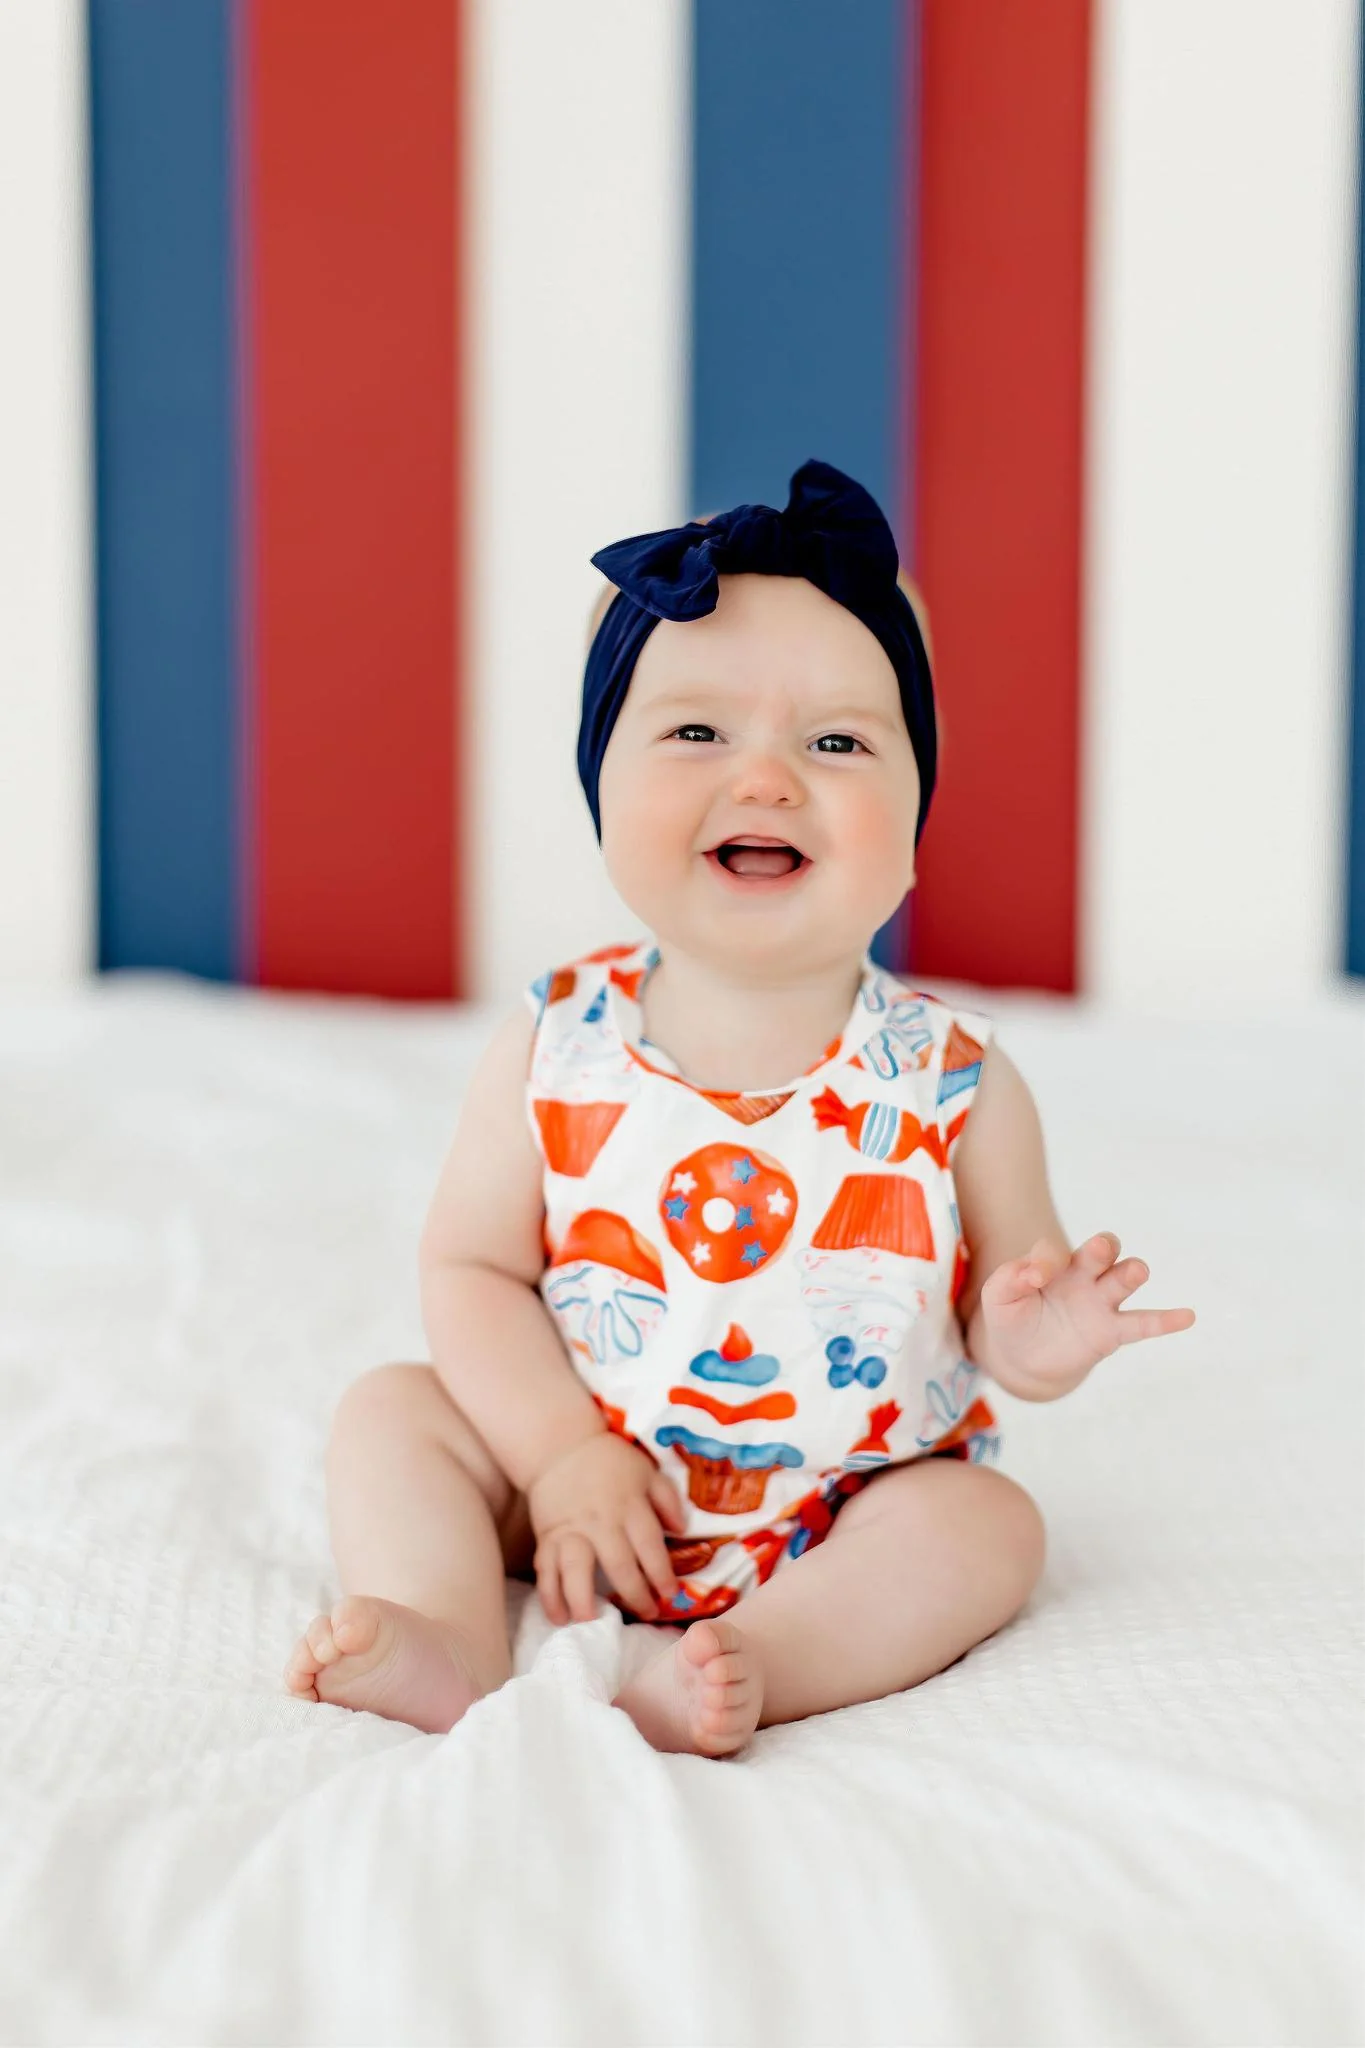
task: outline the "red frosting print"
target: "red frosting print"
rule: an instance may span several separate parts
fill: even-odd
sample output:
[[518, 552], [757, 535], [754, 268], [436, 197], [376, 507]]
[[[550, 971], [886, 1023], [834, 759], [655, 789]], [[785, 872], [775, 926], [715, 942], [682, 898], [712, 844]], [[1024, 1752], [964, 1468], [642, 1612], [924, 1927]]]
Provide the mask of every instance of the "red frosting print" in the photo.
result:
[[739, 1404], [723, 1402], [699, 1389], [682, 1385], [670, 1388], [668, 1399], [674, 1404], [700, 1408], [722, 1424], [732, 1424], [751, 1419], [772, 1420], [787, 1420], [796, 1413], [796, 1402], [790, 1393], [783, 1391], [773, 1393]]
[[668, 1239], [700, 1278], [720, 1284], [746, 1278], [778, 1254], [790, 1234], [798, 1203], [796, 1186], [780, 1161], [758, 1149], [723, 1142], [706, 1145], [678, 1162], [665, 1176], [658, 1204]]

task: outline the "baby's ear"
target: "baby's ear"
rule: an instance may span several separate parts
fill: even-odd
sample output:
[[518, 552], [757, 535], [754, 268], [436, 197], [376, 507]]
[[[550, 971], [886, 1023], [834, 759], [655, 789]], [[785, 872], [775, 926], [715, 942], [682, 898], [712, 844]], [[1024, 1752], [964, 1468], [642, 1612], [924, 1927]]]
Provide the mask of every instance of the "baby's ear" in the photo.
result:
[[930, 663], [932, 669], [934, 657], [928, 608], [923, 594], [913, 579], [901, 569], [898, 573], [897, 582], [914, 610]]

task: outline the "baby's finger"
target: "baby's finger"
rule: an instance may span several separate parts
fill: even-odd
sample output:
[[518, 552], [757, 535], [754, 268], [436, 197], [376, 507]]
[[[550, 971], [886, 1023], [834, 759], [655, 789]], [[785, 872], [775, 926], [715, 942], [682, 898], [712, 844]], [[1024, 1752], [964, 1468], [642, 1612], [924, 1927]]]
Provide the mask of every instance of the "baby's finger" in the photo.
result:
[[1145, 1284], [1150, 1277], [1150, 1269], [1142, 1259], [1132, 1257], [1119, 1261], [1095, 1282], [1100, 1295], [1110, 1306], [1116, 1306]]
[[1121, 1248], [1120, 1240], [1116, 1234], [1107, 1231], [1095, 1234], [1078, 1247], [1073, 1256], [1077, 1266], [1091, 1278], [1106, 1272], [1113, 1266]]
[[593, 1546], [586, 1537], [576, 1532], [570, 1532], [562, 1538], [560, 1546], [560, 1572], [570, 1617], [573, 1621], [590, 1621], [596, 1617], [596, 1595], [593, 1582], [596, 1562]]
[[598, 1536], [598, 1550], [602, 1565], [613, 1586], [635, 1613], [646, 1619], [653, 1619], [657, 1614], [657, 1604], [630, 1544], [621, 1530]]
[[678, 1583], [658, 1519], [647, 1501], [639, 1501], [633, 1507], [627, 1520], [627, 1531], [646, 1576], [662, 1600], [670, 1604], [678, 1589]]
[[666, 1475], [656, 1469], [649, 1482], [647, 1494], [660, 1520], [675, 1534], [683, 1533], [686, 1526], [686, 1512], [676, 1487]]
[[982, 1292], [996, 1308], [1010, 1307], [1030, 1297], [1036, 1297], [1046, 1283], [1047, 1276], [1032, 1261], [1030, 1256], [1006, 1262], [995, 1268], [984, 1284]]
[[1116, 1319], [1119, 1325], [1119, 1342], [1124, 1345], [1188, 1329], [1196, 1321], [1195, 1312], [1188, 1308], [1165, 1310], [1137, 1310], [1121, 1312]]
[[570, 1618], [562, 1593], [558, 1565], [557, 1540], [552, 1537], [538, 1545], [534, 1560], [537, 1588], [547, 1619], [556, 1626], [565, 1625]]

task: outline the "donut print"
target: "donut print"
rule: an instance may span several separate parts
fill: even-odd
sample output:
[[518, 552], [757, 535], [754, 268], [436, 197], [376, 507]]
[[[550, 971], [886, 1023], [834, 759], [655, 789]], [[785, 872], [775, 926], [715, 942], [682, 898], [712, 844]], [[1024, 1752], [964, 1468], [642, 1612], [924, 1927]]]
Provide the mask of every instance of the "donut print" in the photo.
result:
[[772, 1261], [789, 1237], [799, 1204], [795, 1183], [778, 1160], [758, 1149], [721, 1142], [704, 1146], [676, 1163], [665, 1176], [659, 1199], [660, 1213], [669, 1241], [699, 1277], [719, 1285], [742, 1280]]

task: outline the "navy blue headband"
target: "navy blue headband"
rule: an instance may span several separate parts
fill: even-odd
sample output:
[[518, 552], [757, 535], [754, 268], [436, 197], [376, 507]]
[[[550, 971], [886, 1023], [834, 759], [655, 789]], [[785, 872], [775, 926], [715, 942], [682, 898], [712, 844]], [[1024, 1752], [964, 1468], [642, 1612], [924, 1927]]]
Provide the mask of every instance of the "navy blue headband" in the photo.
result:
[[861, 485], [830, 465], [812, 458], [793, 475], [785, 510], [744, 503], [710, 520], [623, 539], [598, 551], [590, 559], [618, 589], [592, 641], [585, 668], [577, 755], [579, 774], [599, 839], [601, 831], [598, 785], [602, 761], [642, 647], [659, 619], [688, 622], [716, 610], [720, 573], [759, 573], [803, 577], [854, 614], [879, 640], [897, 675], [903, 714], [919, 769], [920, 793], [916, 846], [923, 829], [936, 777], [937, 739], [931, 671], [914, 610], [897, 581], [898, 561], [893, 535], [877, 503]]

